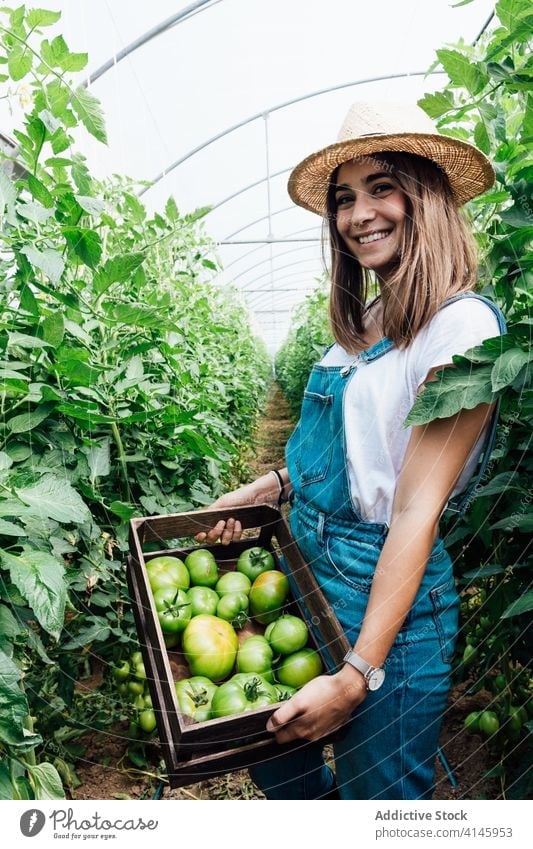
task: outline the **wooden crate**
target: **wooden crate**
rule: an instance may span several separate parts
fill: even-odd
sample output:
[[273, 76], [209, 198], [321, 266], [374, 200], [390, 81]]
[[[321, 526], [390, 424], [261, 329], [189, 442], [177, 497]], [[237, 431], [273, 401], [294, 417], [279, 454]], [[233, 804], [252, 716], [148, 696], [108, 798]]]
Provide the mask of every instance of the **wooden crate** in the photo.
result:
[[[295, 589], [294, 595], [305, 600], [305, 608], [293, 597], [294, 612], [303, 617], [319, 637], [326, 650], [319, 645], [312, 632], [310, 642], [321, 654], [326, 668], [334, 668], [340, 664], [349, 646], [338, 622], [292, 537], [287, 524], [277, 509], [262, 506], [231, 509], [231, 516], [239, 520], [246, 531], [246, 538], [227, 546], [190, 544], [196, 534], [210, 529], [222, 518], [227, 518], [228, 510], [210, 510], [133, 519], [130, 523], [130, 556], [128, 560], [127, 573], [136, 624], [156, 717], [159, 737], [171, 787], [178, 787], [250, 765], [260, 760], [291, 749], [292, 745], [280, 747], [265, 729], [266, 721], [276, 708], [271, 706], [254, 710], [232, 717], [197, 723], [179, 712], [174, 687], [172, 651], [166, 648], [155, 610], [145, 565], [147, 561], [162, 554], [169, 554], [183, 558], [195, 547], [209, 548], [223, 569], [233, 568], [240, 553], [250, 546], [262, 546], [271, 551], [278, 567], [287, 573]], [[188, 542], [182, 547], [178, 544], [188, 538]]]

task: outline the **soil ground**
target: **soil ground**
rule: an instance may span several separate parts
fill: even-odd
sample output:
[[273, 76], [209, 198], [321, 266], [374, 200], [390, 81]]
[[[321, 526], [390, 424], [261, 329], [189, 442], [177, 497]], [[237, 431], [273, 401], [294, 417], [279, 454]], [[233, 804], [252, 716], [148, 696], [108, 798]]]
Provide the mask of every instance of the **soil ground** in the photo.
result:
[[[165, 773], [160, 750], [156, 743], [145, 744], [146, 766], [133, 766], [127, 755], [127, 723], [122, 723], [111, 733], [94, 733], [82, 740], [86, 753], [85, 759], [79, 759], [74, 767], [81, 784], [70, 793], [73, 799], [149, 799], [162, 790], [164, 799], [263, 799], [263, 795], [255, 786], [245, 770], [174, 790], [161, 786], [160, 778]], [[463, 720], [468, 712], [482, 708], [487, 702], [487, 694], [465, 695], [465, 686], [460, 686], [451, 692], [441, 734], [441, 748], [447, 768], [443, 764], [443, 760], [437, 760], [435, 799], [503, 799], [498, 779], [485, 777], [493, 762], [486, 744], [479, 734], [467, 734], [463, 728]], [[284, 465], [283, 454], [284, 446], [293, 426], [285, 400], [276, 384], [272, 390], [264, 418], [260, 422], [252, 455], [245, 459], [250, 469], [250, 478]], [[86, 689], [98, 685], [101, 676], [96, 670], [94, 680], [81, 682]]]

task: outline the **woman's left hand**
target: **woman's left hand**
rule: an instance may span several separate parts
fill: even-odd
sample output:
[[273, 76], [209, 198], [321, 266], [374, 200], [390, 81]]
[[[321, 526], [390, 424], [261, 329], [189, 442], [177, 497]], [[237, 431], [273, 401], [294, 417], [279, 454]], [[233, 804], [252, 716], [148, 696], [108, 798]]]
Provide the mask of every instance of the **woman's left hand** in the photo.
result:
[[309, 741], [315, 741], [337, 730], [349, 720], [354, 710], [364, 699], [367, 693], [363, 678], [350, 667], [332, 675], [322, 675], [309, 682], [278, 709], [267, 722], [267, 730], [274, 733], [278, 743], [282, 744], [298, 739]]

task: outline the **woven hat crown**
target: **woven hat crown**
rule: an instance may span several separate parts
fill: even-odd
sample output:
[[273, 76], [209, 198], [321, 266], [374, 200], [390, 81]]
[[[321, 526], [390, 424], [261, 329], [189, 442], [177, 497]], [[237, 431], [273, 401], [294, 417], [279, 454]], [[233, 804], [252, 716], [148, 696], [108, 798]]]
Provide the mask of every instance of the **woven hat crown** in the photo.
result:
[[456, 138], [438, 133], [432, 121], [419, 106], [405, 103], [376, 101], [372, 103], [358, 102], [352, 105], [342, 125], [336, 142], [308, 156], [293, 169], [288, 182], [289, 195], [295, 203], [320, 215], [326, 215], [328, 181], [333, 171], [341, 164], [350, 160], [356, 161], [362, 157], [390, 153], [406, 153], [423, 157], [435, 163], [447, 176], [455, 202], [459, 206], [487, 190], [494, 181], [494, 171], [487, 157], [473, 145]]

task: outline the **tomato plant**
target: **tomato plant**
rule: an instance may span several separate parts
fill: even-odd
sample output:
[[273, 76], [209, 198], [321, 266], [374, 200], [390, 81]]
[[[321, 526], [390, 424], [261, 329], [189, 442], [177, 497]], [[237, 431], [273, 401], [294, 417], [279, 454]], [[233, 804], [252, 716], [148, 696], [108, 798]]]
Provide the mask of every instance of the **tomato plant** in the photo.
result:
[[274, 557], [267, 549], [255, 546], [244, 550], [240, 555], [237, 561], [236, 570], [244, 574], [253, 582], [262, 572], [274, 569], [275, 565]]
[[219, 572], [215, 557], [208, 549], [196, 549], [188, 554], [185, 560], [185, 565], [188, 569], [192, 585], [198, 586], [215, 587], [219, 578]]
[[280, 570], [270, 570], [260, 574], [253, 583], [250, 590], [250, 613], [260, 624], [267, 624], [278, 618], [281, 614], [283, 606], [289, 594], [289, 583], [287, 578]]
[[229, 675], [233, 668], [238, 648], [238, 640], [236, 632], [230, 623], [213, 616], [202, 614], [191, 619], [183, 634], [182, 641], [182, 646], [185, 657], [194, 676], [204, 676], [215, 682], [221, 681]]

